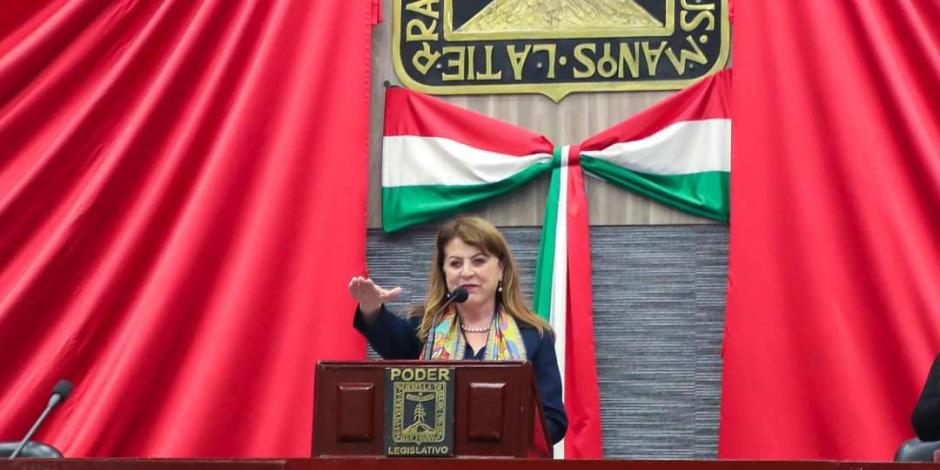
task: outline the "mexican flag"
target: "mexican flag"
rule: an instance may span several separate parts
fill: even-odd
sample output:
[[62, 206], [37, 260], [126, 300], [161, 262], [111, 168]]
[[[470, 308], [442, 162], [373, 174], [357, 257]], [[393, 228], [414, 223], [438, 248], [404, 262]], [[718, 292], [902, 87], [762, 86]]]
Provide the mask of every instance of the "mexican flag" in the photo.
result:
[[512, 191], [545, 173], [552, 174], [533, 298], [534, 309], [552, 324], [556, 337], [556, 350], [564, 383], [564, 397], [570, 425], [566, 439], [556, 449], [556, 455], [575, 458], [603, 457], [598, 384], [595, 359], [589, 223], [584, 171], [683, 211], [722, 221], [728, 221], [731, 126], [728, 101], [731, 71], [719, 73], [645, 111], [579, 144], [556, 146], [542, 135], [397, 86], [387, 90], [382, 172], [384, 229], [389, 232], [463, 212], [489, 199]]

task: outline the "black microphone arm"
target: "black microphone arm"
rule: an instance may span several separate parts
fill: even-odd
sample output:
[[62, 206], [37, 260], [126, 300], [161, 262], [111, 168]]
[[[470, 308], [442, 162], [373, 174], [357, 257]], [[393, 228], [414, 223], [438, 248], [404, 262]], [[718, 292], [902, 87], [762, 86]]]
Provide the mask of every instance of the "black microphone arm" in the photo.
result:
[[463, 303], [468, 299], [469, 295], [468, 291], [463, 287], [458, 287], [450, 293], [450, 297], [448, 299], [435, 313], [429, 330], [428, 339], [426, 345], [425, 356], [424, 360], [430, 360], [433, 352], [433, 344], [435, 328], [440, 314], [452, 303]]
[[63, 379], [58, 382], [55, 386], [46, 408], [20, 443], [10, 456], [9, 460], [16, 458], [52, 411], [56, 407], [69, 397], [75, 387], [70, 381]]

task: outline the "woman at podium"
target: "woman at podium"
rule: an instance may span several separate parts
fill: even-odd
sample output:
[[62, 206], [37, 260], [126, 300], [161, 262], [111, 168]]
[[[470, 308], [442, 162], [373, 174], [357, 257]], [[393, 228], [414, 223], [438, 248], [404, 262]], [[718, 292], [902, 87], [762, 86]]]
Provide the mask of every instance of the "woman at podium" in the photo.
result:
[[476, 217], [465, 217], [446, 223], [437, 234], [426, 304], [406, 319], [387, 310], [384, 303], [400, 297], [401, 288], [384, 289], [368, 278], [354, 276], [349, 283], [350, 294], [359, 302], [353, 324], [366, 338], [373, 348], [385, 359], [480, 360], [527, 360], [533, 364], [549, 435], [555, 444], [562, 439], [567, 429], [567, 418], [562, 401], [562, 388], [554, 345], [554, 337], [549, 325], [532, 311], [523, 301], [518, 268], [504, 236], [491, 223]]

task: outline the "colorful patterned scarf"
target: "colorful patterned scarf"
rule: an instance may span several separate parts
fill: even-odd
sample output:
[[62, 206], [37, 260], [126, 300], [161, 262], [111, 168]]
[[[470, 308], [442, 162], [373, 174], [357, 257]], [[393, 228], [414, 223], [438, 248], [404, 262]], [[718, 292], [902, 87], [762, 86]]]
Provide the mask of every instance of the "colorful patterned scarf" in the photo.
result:
[[[519, 328], [514, 318], [510, 314], [497, 313], [494, 317], [492, 326], [489, 331], [485, 348], [484, 360], [526, 360], [526, 352]], [[467, 346], [465, 337], [460, 330], [456, 308], [451, 308], [434, 329], [434, 342], [431, 356], [432, 360], [462, 360]]]

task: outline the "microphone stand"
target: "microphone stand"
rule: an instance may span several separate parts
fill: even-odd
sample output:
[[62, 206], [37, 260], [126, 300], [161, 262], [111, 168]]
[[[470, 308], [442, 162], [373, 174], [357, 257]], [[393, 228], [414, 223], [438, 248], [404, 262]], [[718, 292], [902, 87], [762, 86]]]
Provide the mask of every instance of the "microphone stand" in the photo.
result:
[[56, 385], [52, 395], [49, 400], [47, 406], [43, 412], [33, 425], [29, 431], [10, 456], [8, 460], [12, 460], [20, 454], [32, 437], [52, 411], [71, 394], [74, 385], [67, 380], [60, 380]]
[[8, 460], [12, 460], [17, 457], [51, 412], [57, 403], [55, 404], [50, 403], [43, 412], [23, 439], [10, 456]]
[[433, 349], [435, 329], [438, 319], [442, 312], [452, 303], [461, 303], [467, 300], [468, 294], [465, 288], [459, 287], [450, 294], [448, 299], [435, 313], [430, 326], [428, 338], [424, 355], [424, 360], [431, 360]]

